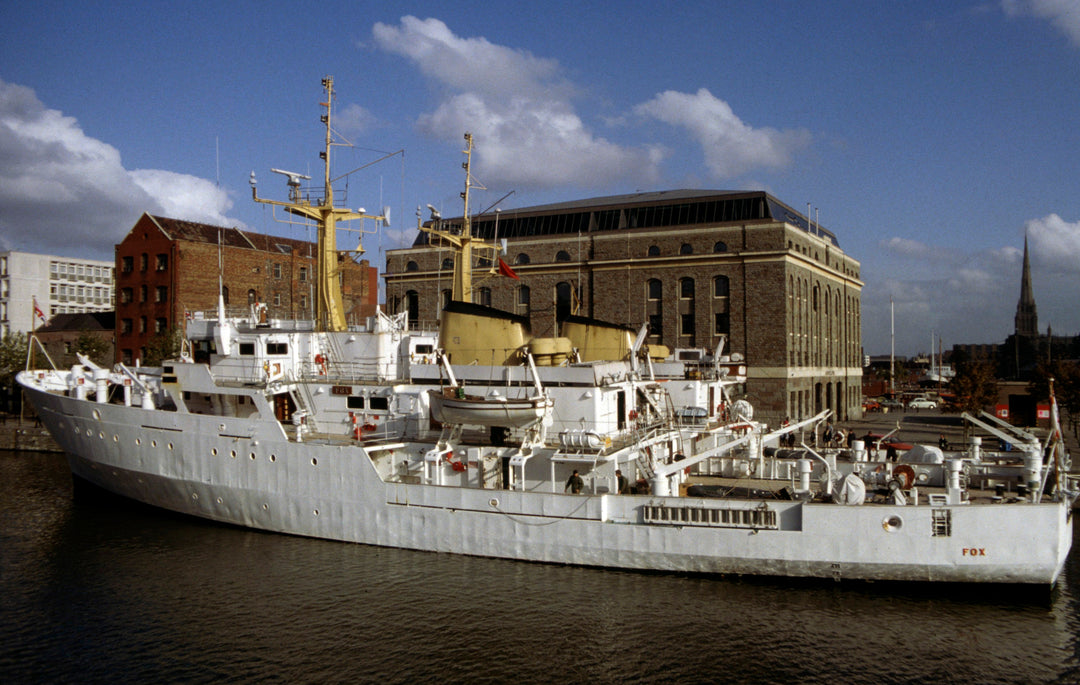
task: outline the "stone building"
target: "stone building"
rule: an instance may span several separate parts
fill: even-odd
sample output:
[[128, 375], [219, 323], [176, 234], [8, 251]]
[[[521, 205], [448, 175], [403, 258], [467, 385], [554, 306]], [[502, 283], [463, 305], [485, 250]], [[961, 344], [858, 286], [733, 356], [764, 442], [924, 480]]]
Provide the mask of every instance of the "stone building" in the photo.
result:
[[[269, 318], [309, 319], [314, 316], [315, 281], [317, 248], [314, 243], [144, 214], [116, 248], [116, 339], [117, 359], [126, 363], [145, 358], [147, 347], [153, 337], [183, 326], [187, 314], [196, 311], [216, 311], [220, 277], [225, 303], [231, 315], [245, 314], [252, 303], [266, 303]], [[378, 299], [377, 272], [364, 260], [357, 261], [342, 255], [339, 260], [346, 313], [350, 322], [359, 323], [374, 314]]]
[[[649, 323], [649, 341], [675, 348], [715, 348], [722, 336], [727, 336], [727, 351], [743, 353], [748, 363], [747, 393], [762, 417], [771, 422], [805, 417], [829, 407], [841, 421], [861, 414], [860, 263], [842, 252], [835, 236], [765, 192], [668, 191], [599, 198], [480, 215], [472, 220], [473, 236], [507, 244], [503, 257], [518, 278], [501, 276], [490, 255], [475, 258], [472, 301], [529, 317], [534, 335], [553, 336], [562, 317], [570, 313], [637, 327]], [[414, 324], [434, 321], [450, 296], [453, 254], [428, 244], [428, 234], [421, 231], [411, 247], [388, 251], [385, 277], [387, 310], [408, 311]], [[461, 218], [444, 220], [444, 228], [461, 230]]]

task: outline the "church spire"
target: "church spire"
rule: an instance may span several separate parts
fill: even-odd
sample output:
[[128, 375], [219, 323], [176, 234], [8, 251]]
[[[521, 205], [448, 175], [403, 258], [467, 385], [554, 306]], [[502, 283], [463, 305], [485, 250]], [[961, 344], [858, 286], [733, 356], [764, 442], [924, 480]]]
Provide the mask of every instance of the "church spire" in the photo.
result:
[[1034, 337], [1038, 335], [1037, 311], [1032, 288], [1027, 238], [1025, 234], [1023, 264], [1022, 273], [1021, 292], [1015, 317], [1015, 332], [1017, 336]]

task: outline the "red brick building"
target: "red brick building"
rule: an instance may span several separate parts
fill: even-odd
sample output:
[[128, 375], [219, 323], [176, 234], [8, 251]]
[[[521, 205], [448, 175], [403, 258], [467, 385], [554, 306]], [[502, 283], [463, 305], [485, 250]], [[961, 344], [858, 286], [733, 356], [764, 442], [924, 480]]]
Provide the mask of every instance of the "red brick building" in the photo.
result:
[[[147, 347], [155, 335], [166, 334], [183, 325], [188, 311], [217, 311], [220, 257], [222, 290], [230, 314], [246, 313], [253, 302], [266, 303], [270, 318], [312, 319], [315, 305], [316, 245], [309, 242], [144, 214], [116, 248], [116, 359], [125, 363], [145, 359]], [[374, 314], [378, 299], [377, 271], [364, 260], [355, 260], [343, 255], [340, 259], [345, 311], [350, 323], [357, 323]]]

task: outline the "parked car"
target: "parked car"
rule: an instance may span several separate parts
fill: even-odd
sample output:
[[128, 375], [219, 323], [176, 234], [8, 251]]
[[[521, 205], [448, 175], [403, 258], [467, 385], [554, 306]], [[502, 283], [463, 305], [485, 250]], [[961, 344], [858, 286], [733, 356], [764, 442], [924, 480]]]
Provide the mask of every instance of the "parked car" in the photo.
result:
[[908, 407], [910, 409], [937, 409], [937, 403], [932, 400], [926, 399], [915, 399], [909, 402]]
[[903, 404], [899, 400], [893, 399], [885, 399], [880, 401], [880, 406], [883, 410], [886, 409], [893, 411], [899, 410], [903, 408]]
[[880, 407], [879, 402], [873, 399], [867, 399], [863, 400], [862, 406], [863, 412], [875, 412], [880, 411]]

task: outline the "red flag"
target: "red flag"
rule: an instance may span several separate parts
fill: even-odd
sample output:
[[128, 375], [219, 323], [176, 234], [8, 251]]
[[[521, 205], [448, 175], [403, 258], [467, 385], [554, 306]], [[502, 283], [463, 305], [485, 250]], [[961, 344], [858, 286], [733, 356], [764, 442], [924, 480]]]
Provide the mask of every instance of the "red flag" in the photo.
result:
[[516, 273], [512, 270], [510, 266], [504, 262], [501, 258], [498, 258], [498, 271], [500, 275], [506, 276], [515, 279], [520, 280]]
[[36, 298], [32, 298], [34, 314], [43, 322], [46, 321], [44, 312], [40, 309], [36, 301]]

